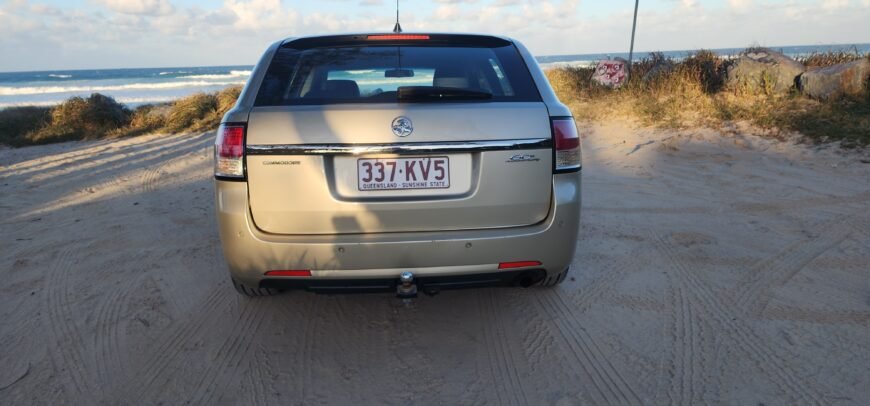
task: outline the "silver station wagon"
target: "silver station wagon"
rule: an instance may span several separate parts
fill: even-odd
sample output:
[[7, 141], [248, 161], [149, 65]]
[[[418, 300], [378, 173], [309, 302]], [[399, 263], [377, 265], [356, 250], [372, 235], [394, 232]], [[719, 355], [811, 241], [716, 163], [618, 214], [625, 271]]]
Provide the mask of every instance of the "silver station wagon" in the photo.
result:
[[559, 101], [533, 57], [521, 43], [508, 38], [483, 35], [389, 33], [304, 37], [279, 41], [270, 46], [257, 64], [235, 107], [226, 114], [217, 133], [215, 149], [216, 208], [223, 250], [235, 288], [246, 296], [270, 295], [288, 289], [305, 289], [318, 292], [393, 291], [404, 297], [451, 288], [485, 286], [553, 286], [563, 281], [572, 262], [579, 228], [581, 168], [580, 139], [569, 109]]

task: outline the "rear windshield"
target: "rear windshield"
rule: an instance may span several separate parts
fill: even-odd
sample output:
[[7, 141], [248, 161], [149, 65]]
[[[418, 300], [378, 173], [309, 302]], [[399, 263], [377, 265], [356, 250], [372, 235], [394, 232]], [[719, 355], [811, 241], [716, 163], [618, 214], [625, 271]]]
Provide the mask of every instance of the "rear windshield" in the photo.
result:
[[312, 105], [357, 103], [424, 102], [509, 102], [540, 101], [540, 97], [527, 68], [513, 44], [494, 47], [433, 46], [395, 45], [353, 45], [305, 49], [279, 48], [268, 69], [255, 102], [256, 106]]

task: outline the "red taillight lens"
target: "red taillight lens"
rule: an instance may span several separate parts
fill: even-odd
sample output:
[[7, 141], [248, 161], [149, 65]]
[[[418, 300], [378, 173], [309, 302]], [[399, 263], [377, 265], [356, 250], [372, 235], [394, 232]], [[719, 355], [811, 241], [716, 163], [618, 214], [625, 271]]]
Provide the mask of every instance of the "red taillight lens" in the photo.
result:
[[311, 270], [272, 270], [274, 271], [269, 271], [264, 274], [267, 276], [287, 276], [302, 277], [306, 277], [311, 276]]
[[428, 40], [430, 39], [429, 35], [409, 34], [384, 34], [380, 35], [368, 35], [367, 38], [369, 40]]
[[244, 151], [245, 125], [241, 124], [222, 124], [218, 129], [215, 144], [215, 176], [240, 178], [244, 177], [243, 159]]
[[498, 269], [502, 270], [503, 269], [508, 269], [525, 267], [540, 266], [542, 263], [538, 261], [515, 261], [513, 262], [505, 262], [499, 263]]
[[561, 172], [578, 171], [581, 166], [581, 155], [580, 140], [576, 125], [572, 118], [558, 118], [552, 120], [552, 127], [553, 135], [556, 147], [556, 171]]

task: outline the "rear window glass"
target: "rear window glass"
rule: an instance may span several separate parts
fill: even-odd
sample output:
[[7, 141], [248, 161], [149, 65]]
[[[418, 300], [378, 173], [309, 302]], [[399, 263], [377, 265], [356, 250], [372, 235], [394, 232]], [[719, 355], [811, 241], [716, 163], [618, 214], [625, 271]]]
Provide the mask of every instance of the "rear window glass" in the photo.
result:
[[257, 95], [255, 106], [314, 105], [348, 103], [436, 102], [506, 102], [539, 101], [540, 97], [527, 68], [513, 45], [495, 47], [427, 46], [390, 45], [386, 46], [351, 45], [307, 49], [279, 48], [268, 69]]

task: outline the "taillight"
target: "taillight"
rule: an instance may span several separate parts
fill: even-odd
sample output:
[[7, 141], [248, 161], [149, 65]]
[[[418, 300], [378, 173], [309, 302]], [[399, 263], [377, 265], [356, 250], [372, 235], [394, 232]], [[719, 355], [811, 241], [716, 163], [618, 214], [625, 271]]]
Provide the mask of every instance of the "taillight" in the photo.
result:
[[219, 177], [244, 178], [244, 168], [243, 164], [244, 150], [245, 124], [221, 124], [217, 131], [215, 146], [215, 159], [214, 174]]
[[572, 118], [554, 118], [552, 121], [552, 130], [556, 148], [555, 155], [555, 170], [558, 172], [569, 172], [578, 171], [581, 167], [581, 153], [580, 140], [576, 125]]

